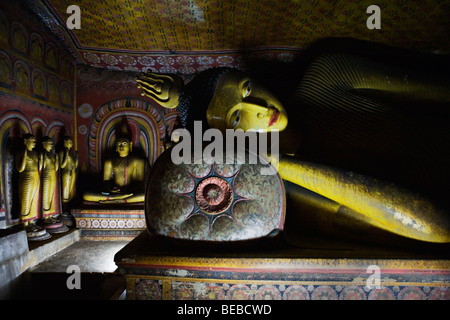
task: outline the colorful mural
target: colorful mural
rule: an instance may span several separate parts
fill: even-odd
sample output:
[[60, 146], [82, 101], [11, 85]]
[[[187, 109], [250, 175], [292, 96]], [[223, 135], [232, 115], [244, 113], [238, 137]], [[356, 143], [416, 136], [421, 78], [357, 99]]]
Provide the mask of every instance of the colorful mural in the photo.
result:
[[132, 240], [146, 229], [146, 225], [144, 209], [141, 205], [129, 205], [125, 208], [90, 208], [74, 209], [72, 213], [75, 219], [76, 226], [80, 231], [80, 235], [83, 239], [96, 240]]
[[206, 53], [202, 52], [187, 54], [156, 55], [156, 56], [141, 54], [124, 54], [103, 53], [100, 51], [91, 51], [82, 53], [84, 59], [88, 65], [113, 70], [119, 70], [140, 72], [141, 71], [145, 72], [149, 70], [159, 73], [171, 73], [185, 75], [191, 75], [213, 67], [233, 67], [239, 69], [245, 69], [245, 61], [257, 59], [274, 60], [282, 62], [292, 62], [303, 50], [287, 49], [274, 49], [268, 48], [255, 51], [243, 52], [234, 52]]
[[13, 195], [17, 188], [14, 188], [14, 153], [21, 142], [21, 137], [26, 133], [33, 133], [39, 139], [45, 136], [49, 136], [55, 141], [59, 141], [62, 135], [73, 129], [72, 124], [73, 114], [60, 110], [55, 110], [47, 106], [19, 97], [9, 94], [0, 91], [0, 139], [1, 145], [0, 154], [1, 170], [0, 174], [2, 202], [0, 214], [0, 227], [12, 226], [20, 222], [14, 211]]
[[125, 121], [130, 129], [134, 146], [141, 150], [151, 165], [164, 149], [164, 142], [167, 132], [170, 132], [178, 113], [174, 110], [163, 108], [154, 101], [142, 97], [134, 79], [134, 74], [87, 67], [81, 67], [77, 73], [77, 108], [76, 117], [78, 148], [80, 156], [80, 163], [84, 164], [83, 172], [97, 173], [101, 171], [105, 153], [109, 151], [115, 139], [115, 131], [120, 123]]
[[73, 58], [57, 44], [57, 39], [34, 14], [17, 7], [15, 3], [7, 2], [2, 2], [0, 6], [0, 160], [1, 167], [0, 176], [1, 195], [0, 204], [0, 228], [10, 227], [20, 222], [15, 212], [13, 199], [18, 197], [15, 193], [17, 188], [14, 184], [15, 178], [14, 153], [21, 144], [21, 137], [26, 133], [31, 133], [36, 136], [39, 148], [42, 137], [47, 136], [51, 137], [57, 145], [62, 135], [67, 134], [73, 134], [74, 70]]
[[[120, 0], [104, 1], [56, 0], [41, 0], [42, 5], [49, 9], [60, 21], [65, 22], [69, 16], [66, 12], [68, 6], [76, 5], [80, 6], [82, 19], [81, 29], [74, 29], [69, 32], [75, 43], [81, 50], [95, 50], [108, 49], [112, 51], [139, 52], [166, 51], [209, 51], [229, 49], [248, 48], [263, 46], [304, 48], [315, 40], [331, 36], [348, 37], [377, 41], [394, 45], [422, 48], [442, 47], [441, 42], [446, 33], [449, 5], [448, 1], [433, 1], [429, 0], [411, 3], [403, 1], [377, 1], [382, 13], [382, 28], [380, 32], [373, 32], [366, 27], [367, 9], [374, 2], [365, 0], [347, 2], [334, 0], [314, 1], [260, 1], [246, 0], [234, 1], [186, 0], [124, 1]], [[428, 21], [427, 25], [419, 23], [424, 19]], [[429, 21], [426, 17], [434, 18]]]
[[[216, 282], [212, 279], [202, 282], [172, 281], [168, 290], [163, 285], [164, 281], [152, 278], [135, 276], [130, 278], [129, 283], [133, 283], [128, 299], [137, 300], [449, 300], [450, 296], [447, 287], [432, 285], [423, 285], [411, 286], [407, 285], [381, 286], [377, 288], [370, 289], [363, 284], [355, 285], [349, 282], [322, 284], [316, 285], [293, 281], [280, 284], [276, 282], [267, 281], [255, 284], [251, 281], [241, 283], [229, 282], [231, 283]], [[164, 297], [163, 292], [167, 292]]]
[[[197, 251], [191, 247], [168, 246], [166, 242], [156, 239], [150, 235], [142, 233], [129, 246], [115, 255], [115, 261], [127, 281], [127, 299], [136, 300], [446, 300], [450, 299], [448, 281], [450, 274], [448, 260], [407, 258], [398, 259], [330, 258], [322, 258], [330, 253], [326, 249], [320, 253], [321, 258], [312, 258], [305, 257], [294, 248], [284, 247], [283, 253], [268, 250], [260, 253], [255, 246], [248, 256], [231, 250], [218, 255], [212, 250], [204, 249]], [[375, 267], [378, 273], [377, 281], [370, 277], [375, 274], [371, 270]], [[153, 243], [152, 247], [143, 245], [148, 242]]]
[[[0, 7], [0, 23], [3, 27], [4, 34], [0, 39], [0, 90], [12, 94], [17, 94], [56, 109], [62, 109], [69, 112], [73, 112], [74, 92], [74, 76], [75, 68], [73, 58], [57, 44], [57, 40], [54, 35], [48, 32], [43, 23], [29, 12], [25, 14], [10, 4], [4, 3], [4, 8]], [[8, 11], [8, 18], [2, 10]]]
[[[223, 65], [239, 66], [243, 51], [259, 48], [280, 50], [276, 54], [281, 60], [285, 55], [297, 54], [299, 49], [305, 49], [317, 40], [330, 37], [348, 37], [417, 50], [449, 52], [448, 27], [450, 4], [446, 1], [425, 0], [410, 2], [401, 0], [376, 2], [381, 11], [381, 30], [367, 29], [367, 8], [375, 3], [370, 0], [347, 1], [327, 0], [303, 1], [272, 1], [242, 0], [236, 1], [182, 0], [124, 1], [120, 0], [102, 1], [60, 0], [28, 1], [30, 6], [46, 21], [48, 26], [69, 46], [80, 63], [123, 70], [144, 70], [150, 68], [156, 72], [175, 71], [188, 74], [203, 68], [205, 62], [214, 66]], [[66, 11], [69, 5], [78, 5], [81, 12], [81, 28], [71, 30], [65, 27], [69, 15]]]

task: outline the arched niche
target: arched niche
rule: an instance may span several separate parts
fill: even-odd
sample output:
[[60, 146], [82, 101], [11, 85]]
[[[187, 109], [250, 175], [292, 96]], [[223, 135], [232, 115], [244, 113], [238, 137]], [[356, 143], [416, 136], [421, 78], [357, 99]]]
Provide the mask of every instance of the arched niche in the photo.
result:
[[34, 69], [32, 73], [32, 83], [33, 93], [36, 95], [41, 97], [46, 98], [47, 95], [46, 80], [44, 73], [38, 69]]
[[31, 79], [29, 78], [31, 77], [30, 72], [28, 65], [24, 62], [20, 60], [17, 60], [14, 64], [14, 76], [16, 84], [16, 90], [20, 90], [28, 93], [30, 90]]
[[33, 132], [31, 124], [27, 117], [19, 111], [15, 110], [4, 112], [0, 117], [0, 161], [1, 165], [0, 176], [0, 187], [1, 201], [0, 208], [4, 215], [4, 222], [0, 221], [0, 225], [3, 224], [2, 228], [18, 224], [20, 221], [18, 213], [18, 203], [14, 203], [14, 199], [18, 199], [17, 172], [15, 168], [14, 156], [18, 149], [22, 144], [22, 135]]
[[[43, 136], [50, 136], [54, 141], [56, 146], [62, 136], [68, 129], [67, 123], [60, 119], [56, 118], [48, 121], [38, 116], [34, 116], [31, 120], [23, 113], [17, 109], [13, 109], [5, 112], [0, 115], [0, 162], [1, 166], [0, 175], [0, 228], [3, 228], [18, 224], [20, 221], [18, 213], [18, 203], [13, 200], [18, 198], [18, 174], [15, 168], [15, 155], [23, 146], [23, 142], [22, 137], [27, 133], [31, 133], [35, 135], [37, 140], [36, 150], [38, 151], [41, 147], [41, 140]], [[59, 201], [59, 190], [57, 190], [57, 196], [56, 200]]]
[[35, 33], [31, 34], [30, 52], [31, 58], [35, 61], [41, 63], [43, 59], [44, 47], [44, 42], [39, 34]]
[[4, 87], [5, 86], [9, 88], [11, 84], [12, 74], [12, 67], [11, 62], [9, 57], [4, 51], [0, 51], [0, 86], [2, 83]]
[[13, 49], [23, 54], [27, 54], [28, 44], [28, 33], [26, 29], [23, 25], [16, 21], [11, 24], [11, 40]]
[[91, 169], [96, 172], [100, 172], [105, 157], [115, 141], [116, 133], [116, 129], [124, 122], [126, 122], [131, 132], [129, 132], [135, 149], [140, 150], [152, 165], [162, 151], [162, 144], [161, 140], [165, 137], [166, 127], [165, 121], [162, 112], [156, 107], [145, 100], [137, 98], [125, 98], [108, 102], [97, 109], [92, 118], [87, 137], [87, 141], [89, 164]]

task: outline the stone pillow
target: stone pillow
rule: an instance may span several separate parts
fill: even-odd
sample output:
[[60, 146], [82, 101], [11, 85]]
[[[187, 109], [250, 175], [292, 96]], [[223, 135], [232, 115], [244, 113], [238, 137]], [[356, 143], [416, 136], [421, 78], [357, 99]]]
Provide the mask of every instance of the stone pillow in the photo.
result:
[[[248, 151], [246, 151], [246, 161], [238, 161], [235, 155], [233, 164], [207, 164], [205, 158], [202, 164], [173, 164], [171, 157], [171, 149], [167, 149], [157, 160], [152, 168], [147, 186], [145, 208], [147, 228], [153, 234], [180, 240], [194, 240], [215, 242], [249, 240], [257, 239], [273, 235], [283, 229], [285, 214], [285, 192], [283, 182], [277, 172], [259, 156], [256, 164], [249, 164]], [[268, 168], [272, 169], [273, 174], [261, 174]]]

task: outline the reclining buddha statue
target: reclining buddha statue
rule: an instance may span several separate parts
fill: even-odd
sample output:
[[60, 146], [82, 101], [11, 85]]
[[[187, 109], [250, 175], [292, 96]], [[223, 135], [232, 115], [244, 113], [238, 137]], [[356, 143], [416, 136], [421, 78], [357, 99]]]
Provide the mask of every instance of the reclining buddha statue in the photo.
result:
[[121, 136], [116, 139], [115, 147], [116, 155], [110, 159], [106, 159], [103, 166], [103, 182], [104, 188], [103, 192], [87, 192], [83, 194], [83, 199], [87, 201], [104, 204], [123, 203], [143, 203], [145, 195], [144, 192], [144, 183], [146, 167], [146, 160], [133, 154], [132, 155], [133, 143], [127, 136]]
[[[192, 130], [193, 123], [197, 120], [210, 127], [224, 131], [230, 129], [255, 130], [259, 132], [280, 131], [279, 138], [280, 157], [272, 163], [286, 184], [286, 195], [292, 202], [286, 213], [286, 221], [293, 215], [312, 216], [325, 229], [333, 230], [341, 221], [355, 221], [354, 227], [364, 225], [406, 238], [435, 243], [450, 243], [450, 216], [445, 186], [450, 179], [450, 82], [448, 74], [450, 64], [431, 54], [410, 55], [395, 49], [365, 44], [355, 52], [348, 50], [329, 50], [316, 54], [299, 78], [297, 90], [288, 97], [277, 98], [246, 73], [232, 68], [214, 68], [199, 73], [184, 87], [173, 90], [180, 83], [153, 73], [142, 74], [136, 79], [143, 93], [168, 108], [178, 108], [185, 129]], [[278, 82], [286, 79], [273, 79]]]

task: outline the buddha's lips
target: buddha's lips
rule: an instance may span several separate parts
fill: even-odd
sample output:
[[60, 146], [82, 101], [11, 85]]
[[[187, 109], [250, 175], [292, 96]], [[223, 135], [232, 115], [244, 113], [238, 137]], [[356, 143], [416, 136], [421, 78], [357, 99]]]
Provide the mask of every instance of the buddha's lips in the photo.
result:
[[280, 113], [277, 109], [274, 109], [272, 116], [269, 121], [269, 127], [275, 124], [278, 120]]

